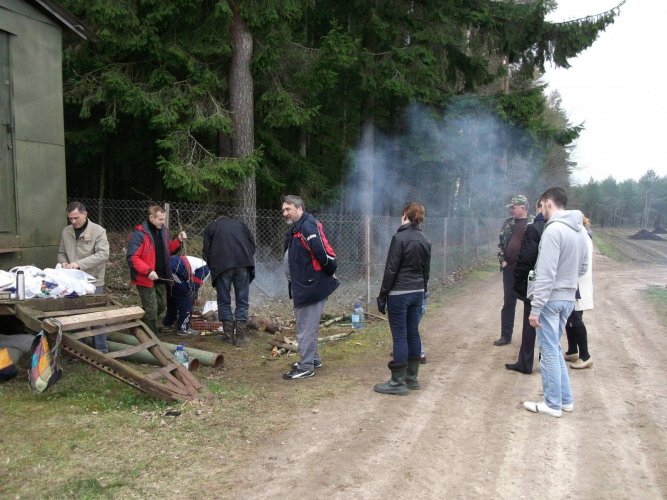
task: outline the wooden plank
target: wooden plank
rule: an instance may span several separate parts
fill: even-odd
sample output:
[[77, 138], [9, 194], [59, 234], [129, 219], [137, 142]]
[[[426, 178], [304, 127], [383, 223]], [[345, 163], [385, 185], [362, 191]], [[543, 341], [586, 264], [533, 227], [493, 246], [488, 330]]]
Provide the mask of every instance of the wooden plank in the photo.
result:
[[[77, 330], [91, 326], [117, 323], [135, 319], [141, 319], [144, 315], [143, 308], [136, 306], [120, 309], [61, 317], [56, 320], [61, 324], [62, 331], [66, 331]], [[41, 322], [42, 328], [50, 333], [54, 333], [58, 331], [58, 325], [47, 318]]]
[[[189, 393], [194, 395], [203, 388], [202, 384], [183, 366], [179, 364], [174, 374], [176, 377]], [[150, 353], [156, 358], [161, 365], [166, 366], [174, 361], [173, 355], [165, 348], [160, 341], [154, 346], [148, 349]], [[141, 326], [133, 329], [133, 332], [136, 338], [143, 342], [148, 341], [151, 337], [157, 339], [154, 334], [150, 333], [150, 329], [143, 322], [139, 322]]]
[[15, 307], [10, 303], [0, 303], [0, 316], [14, 316], [15, 314]]
[[171, 363], [166, 366], [160, 368], [146, 375], [146, 378], [151, 379], [155, 379], [160, 377], [163, 376], [163, 371], [165, 371], [169, 374], [172, 370], [176, 369], [177, 365], [175, 363]]
[[20, 303], [22, 304], [17, 304], [15, 309], [16, 313], [16, 317], [27, 327], [35, 332], [39, 332], [42, 328], [42, 321], [38, 318], [42, 311], [36, 309], [26, 304]]
[[103, 305], [108, 305], [113, 303], [109, 296], [103, 295], [85, 295], [80, 297], [70, 298], [33, 298], [26, 301], [29, 305], [35, 309], [43, 311], [55, 311], [69, 309], [80, 309], [90, 307], [97, 307]]
[[125, 357], [147, 349], [155, 345], [158, 341], [151, 340], [134, 346], [127, 346], [129, 348], [118, 351], [106, 353], [107, 356], [113, 358]]
[[166, 401], [171, 401], [177, 399], [194, 399], [193, 395], [187, 395], [184, 397], [164, 385], [148, 379], [144, 374], [132, 368], [127, 364], [111, 358], [104, 354], [76, 340], [70, 338], [68, 335], [63, 335], [63, 346], [66, 352], [111, 376], [140, 390], [153, 397], [157, 397]]
[[93, 329], [87, 329], [80, 332], [68, 333], [71, 338], [78, 339], [94, 336], [101, 334], [105, 334], [118, 331], [127, 330], [137, 326], [137, 322], [134, 321], [129, 322], [107, 326], [100, 327], [96, 327]]
[[103, 305], [105, 306], [87, 308], [79, 309], [74, 309], [54, 311], [47, 311], [49, 312], [41, 311], [40, 318], [53, 317], [60, 317], [64, 316], [84, 314], [88, 313], [105, 311], [112, 310], [116, 310], [119, 308], [114, 305]]

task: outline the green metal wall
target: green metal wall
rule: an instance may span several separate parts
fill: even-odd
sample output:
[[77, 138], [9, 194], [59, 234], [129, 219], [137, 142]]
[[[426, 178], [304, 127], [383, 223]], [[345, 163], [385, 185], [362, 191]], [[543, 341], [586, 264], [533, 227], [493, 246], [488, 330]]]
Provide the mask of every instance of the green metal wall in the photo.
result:
[[62, 28], [52, 19], [21, 0], [0, 0], [0, 30], [9, 33], [10, 72], [12, 93], [11, 105], [13, 116], [13, 157], [15, 177], [15, 191], [16, 231], [0, 232], [0, 249], [19, 247], [19, 252], [0, 252], [0, 268], [4, 269], [21, 264], [33, 264], [39, 267], [51, 267], [55, 265], [61, 230], [67, 223], [64, 213], [66, 202], [66, 184], [62, 84]]

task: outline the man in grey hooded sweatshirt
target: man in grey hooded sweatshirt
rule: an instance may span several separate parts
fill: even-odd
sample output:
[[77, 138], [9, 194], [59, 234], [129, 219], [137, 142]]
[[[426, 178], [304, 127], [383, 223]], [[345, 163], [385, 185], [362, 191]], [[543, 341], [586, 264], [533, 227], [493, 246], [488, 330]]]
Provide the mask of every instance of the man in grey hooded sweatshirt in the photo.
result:
[[559, 418], [563, 410], [572, 412], [574, 407], [567, 369], [560, 347], [560, 338], [564, 330], [566, 322], [574, 306], [579, 277], [586, 273], [588, 257], [587, 233], [583, 225], [583, 214], [579, 211], [566, 211], [567, 196], [564, 190], [558, 187], [549, 189], [539, 198], [542, 204], [544, 216], [547, 221], [539, 246], [539, 251], [535, 271], [536, 275], [529, 322], [536, 330], [538, 343], [541, 353], [541, 371], [544, 393], [544, 401], [538, 402], [525, 401], [522, 405], [531, 412], [547, 414]]

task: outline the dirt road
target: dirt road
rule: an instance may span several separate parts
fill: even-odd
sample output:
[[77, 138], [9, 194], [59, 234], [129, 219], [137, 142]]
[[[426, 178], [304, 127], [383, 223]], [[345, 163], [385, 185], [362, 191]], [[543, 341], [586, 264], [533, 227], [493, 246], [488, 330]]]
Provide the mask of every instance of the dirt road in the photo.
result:
[[[667, 498], [667, 331], [641, 292], [649, 284], [667, 285], [667, 265], [615, 263], [603, 256], [595, 255], [595, 310], [585, 314], [594, 368], [570, 373], [575, 397], [575, 411], [558, 419], [525, 411], [520, 401], [541, 397], [539, 367], [529, 376], [507, 371], [503, 363], [515, 361], [521, 335], [518, 320], [513, 344], [496, 348], [491, 343], [497, 337], [501, 299], [500, 276], [491, 273], [439, 309], [430, 310], [423, 324], [430, 362], [419, 373], [423, 388], [405, 397], [381, 396], [372, 391], [373, 384], [388, 377], [386, 367], [375, 365], [358, 374], [359, 388], [294, 419], [290, 428], [262, 446], [233, 480], [230, 498], [388, 498], [399, 494], [422, 498]], [[338, 367], [328, 366], [318, 375], [335, 381]]]

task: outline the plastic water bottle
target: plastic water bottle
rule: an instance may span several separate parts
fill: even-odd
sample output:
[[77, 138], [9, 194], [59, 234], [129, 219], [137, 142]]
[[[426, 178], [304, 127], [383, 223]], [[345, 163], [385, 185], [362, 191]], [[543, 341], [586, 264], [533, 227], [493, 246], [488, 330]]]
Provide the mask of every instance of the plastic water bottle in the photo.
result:
[[358, 329], [364, 328], [365, 324], [365, 313], [363, 308], [359, 302], [354, 305], [353, 311], [351, 316], [352, 320], [352, 324], [353, 328]]
[[18, 270], [16, 274], [16, 295], [18, 300], [25, 300], [25, 276], [23, 270]]
[[176, 348], [174, 355], [175, 359], [180, 363], [187, 369], [189, 369], [189, 357], [188, 353], [184, 349], [183, 344], [179, 344]]

